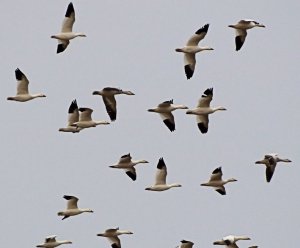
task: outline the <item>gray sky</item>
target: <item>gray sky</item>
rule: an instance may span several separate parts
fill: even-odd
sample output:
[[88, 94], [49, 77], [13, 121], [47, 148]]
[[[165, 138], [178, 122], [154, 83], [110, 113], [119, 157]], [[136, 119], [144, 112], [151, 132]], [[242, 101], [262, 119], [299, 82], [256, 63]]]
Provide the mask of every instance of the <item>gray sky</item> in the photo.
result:
[[[253, 240], [239, 242], [241, 248], [256, 244], [260, 247], [297, 247], [300, 226], [299, 215], [299, 149], [299, 51], [300, 37], [297, 31], [299, 1], [174, 1], [73, 1], [77, 19], [72, 30], [86, 33], [88, 38], [76, 38], [62, 54], [56, 55], [57, 41], [49, 37], [59, 31], [69, 1], [15, 1], [3, 0], [0, 18], [2, 24], [1, 55], [1, 99], [0, 109], [2, 114], [1, 139], [1, 224], [2, 246], [32, 247], [44, 240], [45, 236], [56, 234], [59, 239], [73, 240], [72, 248], [110, 247], [108, 241], [95, 235], [107, 228], [116, 227], [133, 231], [135, 235], [121, 237], [122, 247], [176, 247], [181, 239], [193, 240], [195, 247], [213, 247], [212, 242], [228, 234], [247, 235]], [[85, 130], [78, 134], [60, 133], [57, 129], [66, 125], [68, 108], [71, 101], [76, 98], [79, 106], [94, 108], [93, 118], [100, 120], [109, 120], [100, 96], [93, 96], [92, 92], [107, 86], [115, 86], [135, 92], [136, 96], [117, 96], [118, 112], [116, 123]], [[163, 101], [173, 99], [175, 104], [184, 104], [193, 109], [204, 90], [209, 87], [214, 87], [212, 106], [224, 105], [229, 111], [216, 113], [210, 117], [210, 126], [207, 135], [202, 135], [197, 128], [195, 117], [186, 115], [184, 110], [175, 111], [176, 130], [173, 134], [165, 127], [158, 115], [145, 111]], [[187, 81], [183, 69], [183, 55], [175, 52], [174, 48], [183, 46], [191, 35], [206, 23], [210, 23], [208, 34], [201, 44], [211, 46], [216, 50], [197, 54], [197, 64], [193, 78]], [[30, 92], [35, 93], [43, 92], [48, 97], [24, 103], [8, 102], [5, 97], [15, 95], [16, 87], [14, 71], [18, 66], [30, 80]], [[266, 29], [251, 29], [241, 51], [235, 52], [234, 31], [226, 26], [244, 18], [254, 19], [266, 25]], [[184, 186], [164, 192], [148, 192], [143, 189], [153, 184], [157, 161], [163, 156], [169, 170], [167, 181], [180, 183]], [[133, 182], [120, 170], [114, 170], [108, 167], [129, 151], [135, 159], [146, 159], [151, 163], [137, 166], [138, 181]], [[292, 159], [292, 164], [279, 164], [270, 184], [265, 183], [265, 167], [253, 164], [267, 152], [278, 152], [281, 156]], [[235, 177], [238, 182], [227, 185], [227, 196], [221, 196], [212, 189], [198, 186], [208, 179], [211, 171], [221, 165], [225, 178]], [[66, 202], [62, 197], [65, 193], [80, 197], [79, 207], [93, 208], [95, 214], [83, 214], [63, 221], [55, 214], [66, 207]]]

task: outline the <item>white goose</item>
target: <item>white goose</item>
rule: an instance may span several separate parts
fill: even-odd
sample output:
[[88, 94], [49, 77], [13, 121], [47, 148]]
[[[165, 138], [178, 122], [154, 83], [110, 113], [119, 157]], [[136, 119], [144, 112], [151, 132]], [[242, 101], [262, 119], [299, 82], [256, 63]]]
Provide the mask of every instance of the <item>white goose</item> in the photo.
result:
[[16, 96], [11, 97], [7, 97], [7, 100], [11, 100], [20, 102], [24, 102], [40, 97], [47, 97], [43, 94], [32, 94], [34, 95], [29, 94], [29, 92], [28, 88], [29, 82], [27, 78], [19, 68], [18, 67], [15, 71], [15, 75], [17, 82], [17, 92]]
[[92, 117], [91, 117], [93, 110], [89, 108], [79, 108], [80, 113], [79, 117], [79, 121], [72, 124], [72, 126], [83, 129], [84, 128], [96, 127], [98, 125], [106, 125], [110, 124], [109, 122], [105, 121], [96, 121], [92, 120]]
[[198, 44], [206, 35], [210, 24], [206, 24], [201, 28], [195, 32], [195, 34], [188, 40], [187, 45], [182, 48], [176, 48], [175, 51], [178, 52], [183, 52], [184, 54], [184, 61], [185, 67], [184, 65], [185, 72], [187, 79], [189, 79], [193, 76], [195, 68], [196, 63], [196, 59], [195, 54], [202, 51], [207, 50], [214, 50], [213, 48], [205, 46], [206, 47], [199, 47]]
[[72, 242], [68, 240], [57, 241], [56, 239], [56, 235], [52, 235], [47, 237], [46, 236], [45, 242], [42, 244], [37, 245], [36, 247], [53, 248], [59, 246], [63, 244], [72, 244]]
[[111, 166], [108, 167], [113, 168], [123, 169], [125, 170], [127, 175], [134, 181], [136, 180], [136, 170], [134, 166], [141, 163], [149, 163], [148, 161], [144, 160], [132, 160], [130, 153], [125, 155], [124, 155], [119, 159], [118, 163], [115, 164]]
[[85, 208], [85, 209], [78, 208], [77, 203], [79, 199], [78, 198], [74, 196], [64, 195], [63, 198], [67, 200], [67, 209], [63, 211], [58, 212], [58, 216], [65, 216], [61, 219], [63, 220], [71, 216], [73, 216], [86, 212], [93, 213], [93, 210]]
[[194, 244], [193, 242], [185, 240], [181, 240], [181, 245], [176, 247], [183, 248], [192, 248]]
[[227, 26], [233, 28], [236, 30], [235, 45], [236, 43], [236, 51], [240, 50], [244, 43], [247, 35], [247, 29], [250, 29], [256, 27], [261, 27], [265, 28], [265, 26], [253, 20], [247, 19], [243, 19], [245, 20], [241, 20], [236, 24]]
[[111, 243], [111, 247], [114, 248], [121, 248], [121, 243], [119, 238], [118, 237], [119, 235], [126, 234], [133, 234], [133, 232], [126, 230], [119, 230], [119, 228], [113, 228], [109, 229], [106, 229], [104, 233], [100, 233], [96, 235], [99, 236], [106, 237], [109, 241]]
[[226, 108], [220, 106], [218, 107], [210, 107], [210, 103], [213, 97], [213, 88], [210, 88], [206, 89], [198, 102], [197, 108], [188, 110], [185, 114], [190, 114], [197, 115], [197, 119], [198, 127], [202, 134], [203, 133], [207, 133], [209, 120], [208, 115], [220, 110], [226, 110]]
[[237, 181], [236, 179], [232, 178], [226, 180], [222, 180], [222, 175], [223, 175], [221, 167], [217, 167], [212, 173], [209, 181], [206, 183], [201, 184], [201, 186], [207, 186], [214, 187], [216, 191], [222, 195], [226, 195], [226, 191], [224, 185], [228, 183], [229, 182], [233, 182]]
[[154, 191], [164, 191], [174, 187], [181, 187], [181, 185], [177, 183], [170, 184], [166, 184], [167, 168], [163, 159], [164, 158], [160, 158], [158, 163], [157, 166], [157, 170], [155, 180], [155, 184], [152, 186], [146, 188], [145, 190]]
[[77, 133], [82, 129], [71, 125], [75, 124], [74, 123], [79, 121], [79, 112], [77, 103], [76, 99], [72, 101], [68, 111], [68, 120], [67, 127], [63, 128], [60, 128], [59, 131], [64, 132], [68, 132]]
[[236, 244], [237, 241], [242, 240], [250, 240], [250, 238], [246, 236], [238, 236], [230, 235], [223, 238], [223, 239], [219, 241], [216, 241], [212, 244], [217, 245], [226, 245], [227, 248], [238, 248], [238, 246]]
[[70, 42], [70, 40], [75, 38], [76, 37], [86, 37], [86, 35], [82, 33], [77, 33], [72, 31], [73, 25], [75, 21], [75, 13], [74, 8], [72, 2], [68, 5], [64, 20], [63, 21], [61, 32], [57, 34], [51, 36], [51, 38], [59, 39], [58, 40], [57, 53], [61, 53], [62, 52], [66, 49]]
[[174, 105], [173, 103], [173, 99], [169, 101], [165, 101], [159, 104], [156, 108], [150, 109], [147, 110], [150, 112], [152, 112], [159, 113], [165, 124], [172, 133], [175, 129], [175, 122], [173, 114], [171, 112], [177, 109], [188, 109], [188, 107], [183, 105]]
[[279, 158], [278, 154], [274, 153], [270, 153], [265, 155], [263, 160], [257, 161], [254, 163], [258, 164], [262, 164], [266, 165], [266, 181], [269, 182], [270, 182], [274, 173], [277, 163], [278, 162], [284, 162], [288, 163], [293, 161], [290, 161], [292, 160]]
[[102, 89], [103, 90], [93, 92], [93, 95], [101, 95], [106, 108], [106, 110], [111, 120], [111, 121], [115, 121], [116, 119], [117, 110], [116, 105], [115, 95], [122, 94], [131, 95], [135, 95], [133, 92], [129, 91], [124, 91], [121, 89], [110, 87], [106, 87]]

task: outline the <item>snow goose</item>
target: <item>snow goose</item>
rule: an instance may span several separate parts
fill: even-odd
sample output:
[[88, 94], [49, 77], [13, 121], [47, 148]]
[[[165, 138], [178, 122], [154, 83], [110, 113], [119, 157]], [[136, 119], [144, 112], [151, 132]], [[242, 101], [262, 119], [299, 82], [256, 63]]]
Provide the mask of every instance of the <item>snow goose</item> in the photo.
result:
[[108, 167], [113, 168], [123, 169], [125, 170], [127, 175], [134, 181], [136, 180], [136, 168], [135, 170], [134, 166], [141, 163], [149, 163], [148, 161], [144, 160], [132, 160], [130, 153], [125, 155], [124, 155], [119, 159], [118, 163], [115, 164], [111, 166]]
[[181, 240], [181, 245], [176, 247], [180, 248], [192, 248], [194, 244], [193, 242], [185, 240]]
[[277, 163], [278, 162], [284, 162], [288, 163], [293, 161], [290, 161], [292, 160], [279, 158], [278, 154], [274, 153], [270, 153], [265, 155], [263, 160], [257, 161], [256, 160], [255, 164], [264, 164], [266, 167], [266, 181], [269, 182], [270, 182], [274, 173]]
[[206, 89], [198, 102], [197, 108], [188, 110], [185, 114], [190, 114], [197, 115], [197, 119], [198, 127], [202, 134], [203, 133], [207, 133], [209, 120], [208, 115], [220, 110], [226, 110], [226, 108], [220, 106], [218, 107], [210, 107], [210, 103], [213, 97], [213, 88], [210, 88]]
[[174, 187], [181, 187], [181, 185], [176, 183], [170, 184], [166, 184], [167, 168], [163, 158], [160, 158], [158, 163], [157, 166], [157, 170], [155, 180], [155, 184], [152, 186], [146, 188], [145, 190], [154, 191], [164, 191]]
[[173, 98], [172, 100], [161, 102], [157, 107], [152, 109], [148, 109], [149, 112], [152, 112], [159, 113], [165, 124], [172, 133], [175, 129], [175, 122], [173, 114], [171, 112], [177, 109], [187, 109], [189, 108], [183, 105], [174, 105], [173, 102]]
[[75, 13], [72, 1], [68, 6], [67, 9], [64, 20], [63, 21], [61, 32], [57, 34], [51, 36], [51, 38], [59, 39], [58, 40], [57, 53], [61, 53], [62, 52], [66, 49], [70, 42], [70, 40], [75, 38], [76, 37], [86, 37], [86, 35], [82, 33], [77, 33], [72, 31], [72, 28], [75, 21]]
[[105, 121], [96, 121], [92, 120], [92, 117], [91, 117], [93, 110], [89, 108], [79, 108], [80, 113], [79, 117], [79, 121], [72, 124], [72, 126], [74, 126], [78, 128], [86, 128], [95, 127], [98, 125], [105, 125], [110, 124], [109, 122]]
[[216, 241], [212, 244], [217, 245], [226, 245], [227, 248], [238, 248], [238, 246], [236, 244], [237, 241], [242, 240], [250, 240], [250, 238], [246, 236], [238, 236], [230, 235], [223, 238], [223, 239], [219, 241]]
[[210, 180], [206, 183], [201, 184], [201, 186], [207, 186], [214, 187], [216, 191], [222, 195], [226, 195], [226, 191], [224, 185], [228, 183], [229, 182], [233, 182], [237, 181], [236, 179], [232, 178], [226, 180], [222, 180], [222, 175], [223, 175], [221, 167], [217, 167], [212, 173], [210, 177]]
[[17, 82], [17, 92], [16, 96], [11, 97], [7, 97], [7, 100], [11, 100], [20, 102], [24, 102], [40, 97], [47, 97], [43, 94], [32, 94], [34, 95], [29, 94], [29, 92], [28, 88], [29, 82], [27, 78], [22, 71], [18, 68], [15, 71], [15, 75]]
[[53, 235], [46, 237], [45, 242], [42, 244], [37, 245], [36, 247], [53, 248], [63, 244], [72, 244], [72, 242], [67, 240], [57, 241], [56, 239], [56, 235]]
[[71, 125], [74, 125], [72, 124], [79, 121], [79, 112], [77, 103], [76, 99], [72, 101], [68, 111], [68, 120], [67, 127], [63, 128], [60, 128], [59, 131], [63, 132], [67, 132], [78, 133], [81, 129]]
[[247, 29], [250, 29], [256, 27], [261, 27], [265, 28], [265, 26], [253, 20], [247, 19], [243, 20], [240, 20], [237, 24], [233, 25], [229, 25], [228, 27], [234, 28], [236, 31], [235, 43], [236, 45], [236, 51], [240, 50], [244, 43], [247, 35]]
[[129, 91], [123, 91], [122, 89], [110, 87], [106, 87], [102, 89], [103, 90], [93, 92], [93, 95], [101, 95], [106, 108], [106, 110], [111, 120], [111, 121], [115, 121], [116, 119], [117, 110], [116, 105], [115, 95], [122, 94], [131, 95], [135, 95], [133, 92]]
[[210, 24], [207, 24], [203, 26], [203, 27], [196, 31], [194, 35], [187, 41], [186, 45], [182, 48], [176, 48], [175, 51], [184, 53], [184, 61], [185, 67], [184, 65], [185, 72], [187, 79], [189, 79], [193, 76], [195, 68], [196, 62], [195, 54], [202, 51], [207, 50], [214, 50], [213, 48], [205, 46], [206, 47], [199, 47], [198, 44], [206, 35], [208, 31], [209, 25]]
[[126, 230], [119, 230], [119, 228], [113, 228], [109, 229], [106, 229], [104, 233], [100, 233], [96, 235], [99, 236], [106, 237], [109, 241], [111, 243], [111, 247], [114, 248], [121, 248], [121, 245], [120, 240], [118, 236], [124, 234], [133, 234], [133, 232]]
[[77, 203], [79, 199], [78, 198], [74, 196], [64, 195], [63, 198], [67, 200], [67, 209], [63, 211], [58, 212], [58, 216], [65, 216], [61, 219], [63, 220], [71, 216], [77, 215], [86, 212], [93, 213], [93, 210], [89, 209], [84, 209], [78, 208]]

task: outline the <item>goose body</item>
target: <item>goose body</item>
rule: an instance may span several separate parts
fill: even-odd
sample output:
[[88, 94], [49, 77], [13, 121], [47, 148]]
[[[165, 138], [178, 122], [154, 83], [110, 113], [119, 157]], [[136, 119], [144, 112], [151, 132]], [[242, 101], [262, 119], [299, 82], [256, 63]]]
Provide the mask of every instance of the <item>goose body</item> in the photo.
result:
[[60, 128], [59, 131], [64, 132], [68, 132], [77, 133], [82, 129], [71, 125], [75, 124], [74, 123], [79, 121], [79, 112], [77, 103], [76, 99], [72, 101], [68, 110], [68, 120], [67, 127], [63, 128]]
[[226, 195], [226, 191], [224, 185], [228, 183], [229, 182], [233, 182], [237, 181], [236, 179], [232, 178], [226, 180], [222, 180], [222, 175], [223, 175], [221, 167], [218, 167], [213, 171], [209, 181], [206, 183], [201, 184], [201, 186], [207, 186], [214, 187], [216, 191], [222, 195]]
[[104, 233], [100, 233], [96, 235], [99, 236], [106, 237], [109, 241], [111, 243], [111, 247], [114, 248], [121, 248], [121, 244], [120, 240], [118, 236], [124, 234], [133, 234], [133, 232], [126, 230], [119, 230], [119, 228], [113, 228], [109, 229], [106, 229]]
[[58, 212], [58, 216], [65, 216], [61, 219], [63, 220], [71, 216], [73, 216], [86, 212], [93, 213], [93, 210], [85, 208], [85, 209], [78, 208], [77, 203], [79, 199], [78, 198], [74, 196], [64, 195], [63, 198], [67, 200], [67, 209], [63, 211]]
[[247, 30], [256, 27], [261, 27], [265, 28], [265, 26], [264, 25], [259, 23], [256, 21], [248, 19], [243, 19], [245, 20], [240, 20], [237, 24], [231, 25], [228, 26], [236, 30], [235, 45], [236, 43], [236, 51], [239, 51], [243, 45], [245, 41], [247, 34]]
[[93, 110], [89, 108], [79, 108], [79, 113], [80, 111], [79, 117], [79, 121], [72, 124], [72, 126], [83, 129], [84, 128], [96, 127], [98, 125], [105, 125], [110, 124], [109, 122], [105, 121], [96, 121], [92, 120], [92, 117], [91, 117]]
[[133, 92], [129, 91], [123, 91], [122, 89], [110, 87], [106, 87], [102, 89], [103, 90], [93, 92], [93, 95], [101, 95], [106, 108], [106, 110], [112, 122], [116, 120], [117, 110], [117, 104], [115, 99], [115, 95], [123, 94], [128, 95], [135, 95]]
[[40, 244], [35, 247], [51, 248], [53, 248], [59, 246], [63, 244], [72, 244], [72, 242], [68, 240], [64, 240], [60, 241], [56, 240], [56, 235], [52, 235], [47, 237], [46, 238], [43, 244]]
[[266, 167], [266, 181], [269, 182], [270, 182], [272, 178], [275, 171], [276, 166], [278, 162], [283, 162], [287, 163], [292, 162], [291, 160], [287, 159], [280, 158], [277, 153], [271, 153], [269, 154], [265, 154], [264, 159], [254, 162], [257, 164], [264, 164]]
[[166, 183], [167, 172], [167, 168], [163, 159], [164, 158], [160, 158], [158, 163], [157, 166], [157, 170], [155, 180], [155, 184], [152, 186], [146, 188], [145, 190], [154, 191], [164, 191], [174, 187], [181, 187], [181, 185], [177, 183], [169, 184]]
[[7, 96], [7, 100], [11, 100], [20, 102], [24, 102], [40, 97], [46, 97], [45, 95], [40, 93], [38, 94], [29, 94], [29, 92], [28, 88], [29, 82], [27, 78], [23, 72], [18, 68], [15, 71], [15, 75], [17, 82], [17, 92], [16, 96], [8, 97]]
[[181, 245], [176, 247], [183, 248], [192, 248], [194, 244], [193, 242], [185, 240], [181, 240]]
[[57, 34], [51, 36], [51, 38], [58, 39], [57, 53], [61, 53], [62, 52], [66, 49], [69, 44], [71, 39], [73, 39], [77, 37], [86, 37], [86, 35], [82, 33], [74, 32], [72, 31], [74, 22], [75, 22], [75, 12], [74, 7], [72, 2], [68, 5], [64, 20], [63, 21], [61, 32]]
[[236, 244], [237, 241], [242, 240], [250, 240], [250, 238], [246, 236], [238, 236], [231, 235], [224, 237], [222, 240], [216, 241], [212, 244], [217, 245], [226, 245], [227, 248], [238, 248], [238, 246]]
[[208, 31], [209, 25], [210, 24], [207, 24], [203, 26], [203, 27], [196, 31], [194, 35], [192, 35], [183, 48], [176, 48], [175, 51], [184, 53], [184, 68], [187, 79], [189, 79], [193, 76], [195, 68], [196, 62], [196, 58], [195, 54], [202, 51], [207, 50], [213, 50], [213, 48], [209, 47], [202, 47], [198, 46], [199, 42], [205, 37]]
[[144, 160], [132, 160], [130, 153], [125, 155], [124, 155], [119, 159], [118, 163], [115, 164], [111, 166], [108, 167], [113, 168], [121, 169], [125, 170], [126, 174], [134, 181], [136, 180], [136, 170], [134, 166], [141, 163], [149, 163], [148, 161]]
[[213, 97], [213, 88], [209, 88], [204, 91], [198, 103], [197, 108], [193, 109], [189, 109], [186, 113], [187, 114], [192, 114], [197, 116], [197, 123], [198, 127], [202, 134], [203, 133], [207, 133], [209, 120], [208, 115], [209, 115], [217, 111], [222, 111], [227, 109], [221, 106], [217, 107], [210, 107], [210, 103]]
[[152, 112], [159, 113], [164, 123], [172, 133], [175, 129], [175, 121], [172, 112], [173, 111], [177, 109], [187, 109], [189, 108], [183, 105], [174, 105], [173, 102], [173, 98], [172, 100], [161, 102], [156, 108], [148, 109], [149, 112]]

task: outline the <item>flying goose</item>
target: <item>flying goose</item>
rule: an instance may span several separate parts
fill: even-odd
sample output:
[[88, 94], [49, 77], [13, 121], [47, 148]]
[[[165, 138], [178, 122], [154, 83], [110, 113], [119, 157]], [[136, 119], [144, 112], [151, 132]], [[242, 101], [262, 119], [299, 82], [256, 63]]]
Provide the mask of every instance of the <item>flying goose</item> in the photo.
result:
[[29, 94], [28, 88], [29, 82], [27, 78], [22, 71], [18, 68], [15, 71], [15, 76], [18, 84], [17, 87], [17, 92], [16, 96], [11, 97], [7, 97], [7, 100], [11, 100], [21, 102], [25, 102], [34, 99], [38, 97], [47, 97], [43, 94], [32, 94], [34, 95]]
[[265, 26], [253, 20], [247, 19], [243, 20], [240, 20], [237, 24], [233, 25], [229, 25], [228, 27], [234, 28], [236, 31], [235, 43], [236, 45], [236, 51], [239, 51], [243, 45], [245, 41], [247, 34], [247, 29], [250, 29], [254, 27], [261, 27], [265, 28]]
[[77, 203], [79, 199], [78, 198], [74, 196], [64, 195], [63, 198], [67, 200], [67, 209], [63, 211], [57, 212], [58, 216], [65, 216], [61, 219], [63, 220], [71, 216], [77, 215], [86, 212], [93, 213], [93, 210], [89, 209], [84, 209], [78, 208]]
[[209, 120], [208, 115], [220, 110], [226, 110], [226, 108], [220, 106], [218, 107], [210, 107], [210, 103], [213, 97], [213, 88], [209, 88], [204, 91], [204, 92], [198, 102], [197, 108], [188, 110], [185, 114], [190, 114], [197, 115], [197, 119], [198, 127], [202, 134], [203, 133], [207, 133]]
[[80, 113], [79, 116], [79, 121], [73, 123], [72, 126], [83, 129], [84, 128], [96, 127], [98, 125], [105, 125], [110, 124], [109, 122], [105, 121], [96, 121], [92, 120], [92, 117], [91, 117], [93, 110], [89, 108], [85, 108], [79, 108]]
[[40, 244], [35, 247], [53, 248], [63, 244], [72, 244], [72, 242], [67, 240], [57, 241], [56, 239], [56, 235], [52, 235], [47, 237], [46, 238], [43, 244]]
[[238, 236], [230, 235], [223, 238], [223, 239], [219, 241], [216, 241], [212, 244], [217, 245], [226, 245], [227, 248], [238, 248], [238, 246], [236, 244], [237, 241], [242, 240], [250, 240], [250, 238], [246, 236]]
[[106, 110], [112, 122], [116, 120], [117, 110], [116, 105], [115, 95], [122, 94], [131, 95], [135, 95], [133, 92], [129, 91], [123, 91], [122, 89], [110, 87], [106, 87], [102, 89], [103, 90], [93, 92], [93, 95], [101, 95], [106, 108]]
[[59, 131], [64, 132], [68, 132], [77, 133], [82, 129], [71, 125], [75, 124], [74, 123], [79, 121], [79, 112], [77, 103], [76, 99], [71, 102], [68, 112], [68, 122], [67, 127], [63, 128], [60, 128]]
[[172, 100], [161, 102], [157, 107], [152, 109], [148, 109], [149, 112], [152, 112], [159, 113], [165, 124], [172, 133], [175, 129], [175, 122], [173, 114], [171, 112], [177, 109], [187, 109], [189, 108], [183, 105], [174, 105], [173, 102], [173, 98]]
[[121, 245], [120, 240], [118, 236], [124, 234], [133, 234], [133, 232], [126, 230], [119, 230], [118, 226], [117, 228], [113, 228], [105, 230], [105, 231], [106, 232], [97, 234], [97, 236], [99, 236], [106, 237], [109, 241], [111, 243], [111, 247], [114, 248], [121, 248]]
[[257, 161], [256, 160], [255, 164], [262, 164], [266, 165], [266, 181], [269, 182], [270, 182], [274, 173], [277, 163], [278, 162], [284, 162], [288, 163], [293, 161], [290, 161], [292, 160], [279, 158], [278, 154], [274, 153], [270, 153], [265, 155], [263, 160]]
[[182, 48], [176, 48], [175, 51], [184, 53], [184, 61], [185, 67], [184, 65], [185, 72], [187, 79], [190, 79], [193, 75], [195, 69], [196, 61], [195, 54], [202, 51], [207, 50], [214, 50], [213, 48], [205, 46], [203, 47], [199, 47], [198, 44], [206, 35], [208, 31], [209, 25], [210, 24], [207, 24], [203, 26], [203, 27], [196, 31], [194, 35], [187, 41], [186, 45]]
[[74, 9], [73, 4], [74, 3], [70, 2], [67, 8], [67, 9], [64, 20], [63, 20], [61, 32], [57, 34], [51, 36], [51, 38], [58, 39], [57, 53], [61, 53], [62, 52], [66, 49], [70, 42], [70, 40], [75, 38], [76, 37], [86, 37], [86, 35], [82, 33], [77, 33], [72, 31], [72, 28], [75, 21], [75, 13]]
[[149, 163], [148, 161], [144, 160], [133, 160], [129, 152], [128, 154], [121, 156], [121, 157], [117, 163], [108, 167], [113, 168], [124, 169], [127, 175], [134, 181], [136, 180], [136, 170], [134, 166], [140, 163]]
[[194, 244], [193, 242], [185, 240], [181, 240], [180, 243], [181, 241], [181, 245], [176, 247], [180, 248], [192, 248]]
[[216, 191], [222, 195], [226, 195], [226, 191], [224, 185], [228, 183], [229, 182], [233, 182], [237, 181], [236, 179], [232, 178], [226, 180], [222, 180], [222, 175], [223, 175], [221, 167], [217, 167], [212, 173], [210, 177], [210, 180], [206, 183], [201, 184], [201, 186], [207, 186], [214, 187]]
[[163, 158], [160, 158], [158, 163], [157, 166], [157, 170], [155, 180], [155, 184], [152, 186], [146, 188], [145, 190], [154, 191], [164, 191], [174, 187], [181, 187], [181, 185], [176, 183], [170, 184], [166, 184], [167, 168]]

